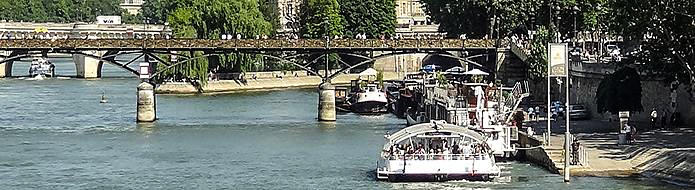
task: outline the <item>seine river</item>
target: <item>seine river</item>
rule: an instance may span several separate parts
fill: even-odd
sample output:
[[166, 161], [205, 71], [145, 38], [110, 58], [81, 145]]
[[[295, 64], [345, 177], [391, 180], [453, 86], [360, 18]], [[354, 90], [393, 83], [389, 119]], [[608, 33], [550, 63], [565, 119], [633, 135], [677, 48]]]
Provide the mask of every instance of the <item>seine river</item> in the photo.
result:
[[[405, 127], [404, 121], [390, 115], [379, 116], [339, 115], [336, 124], [324, 124], [316, 121], [317, 93], [313, 90], [295, 90], [243, 93], [209, 96], [185, 96], [157, 95], [158, 122], [148, 125], [135, 124], [137, 79], [127, 77], [128, 73], [106, 65], [103, 79], [92, 80], [72, 79], [51, 79], [40, 81], [31, 81], [17, 78], [0, 80], [0, 189], [535, 189], [682, 189], [675, 186], [645, 178], [624, 179], [585, 177], [573, 178], [570, 184], [562, 183], [562, 178], [530, 164], [518, 162], [505, 163], [506, 176], [495, 182], [403, 183], [375, 182], [373, 171], [385, 133]], [[58, 74], [74, 76], [74, 65], [65, 61], [57, 64]], [[14, 75], [26, 73], [28, 64], [15, 64]], [[104, 104], [98, 103], [103, 92], [110, 102]]]

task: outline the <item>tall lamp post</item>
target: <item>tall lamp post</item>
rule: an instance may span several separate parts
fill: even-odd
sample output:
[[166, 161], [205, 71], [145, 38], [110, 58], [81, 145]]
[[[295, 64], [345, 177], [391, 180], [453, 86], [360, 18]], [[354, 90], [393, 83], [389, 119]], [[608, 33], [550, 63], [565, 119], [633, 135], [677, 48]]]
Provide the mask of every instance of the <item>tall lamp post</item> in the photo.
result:
[[577, 38], [577, 15], [580, 10], [579, 7], [577, 7], [576, 5], [572, 7], [573, 14], [574, 20], [574, 27], [573, 44], [573, 48], [577, 47], [576, 46]]

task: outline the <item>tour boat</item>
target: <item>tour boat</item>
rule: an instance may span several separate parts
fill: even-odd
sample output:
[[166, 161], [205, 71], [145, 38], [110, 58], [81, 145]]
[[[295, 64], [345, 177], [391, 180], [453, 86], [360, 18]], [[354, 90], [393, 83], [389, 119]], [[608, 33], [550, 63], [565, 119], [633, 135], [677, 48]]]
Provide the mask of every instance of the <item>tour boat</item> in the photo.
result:
[[484, 136], [477, 132], [468, 128], [454, 125], [441, 121], [428, 122], [407, 127], [389, 135], [385, 135], [385, 143], [376, 169], [377, 179], [392, 182], [431, 182], [459, 180], [478, 181], [490, 181], [500, 176], [500, 168], [496, 163]]
[[35, 78], [42, 77], [40, 78], [47, 77], [53, 77], [55, 73], [55, 66], [47, 60], [43, 58], [34, 58], [30, 66], [29, 71], [30, 76]]
[[365, 88], [355, 94], [354, 100], [351, 104], [351, 108], [353, 112], [358, 113], [384, 113], [388, 112], [387, 106], [388, 102], [386, 95], [383, 91], [378, 88], [376, 84], [367, 84]]

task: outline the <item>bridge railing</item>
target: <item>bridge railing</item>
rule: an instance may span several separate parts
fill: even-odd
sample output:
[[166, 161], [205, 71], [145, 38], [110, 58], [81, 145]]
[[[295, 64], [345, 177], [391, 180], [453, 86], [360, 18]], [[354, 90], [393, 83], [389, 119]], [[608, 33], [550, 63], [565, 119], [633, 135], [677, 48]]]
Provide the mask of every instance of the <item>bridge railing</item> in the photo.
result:
[[471, 39], [467, 40], [453, 39], [427, 39], [387, 40], [369, 39], [365, 40], [345, 39], [338, 39], [329, 41], [318, 39], [264, 39], [218, 40], [196, 39], [60, 39], [56, 40], [40, 39], [2, 39], [0, 42], [0, 49], [10, 50], [13, 49], [53, 49], [57, 48], [62, 49], [143, 49], [147, 48], [154, 49], [250, 49], [436, 49], [495, 48], [495, 40], [481, 40]]

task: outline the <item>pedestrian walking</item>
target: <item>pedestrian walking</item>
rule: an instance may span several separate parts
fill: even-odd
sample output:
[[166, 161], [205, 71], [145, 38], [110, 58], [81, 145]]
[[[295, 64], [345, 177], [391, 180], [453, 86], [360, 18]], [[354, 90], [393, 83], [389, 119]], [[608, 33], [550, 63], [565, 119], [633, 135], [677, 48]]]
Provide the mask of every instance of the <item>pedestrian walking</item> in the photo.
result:
[[528, 109], [529, 121], [533, 121], [534, 120], [535, 112], [533, 107], [529, 107]]
[[656, 128], [656, 124], [658, 117], [658, 113], [656, 109], [657, 108], [653, 108], [653, 109], [650, 115], [651, 117], [651, 124], [650, 129], [654, 129]]
[[534, 110], [535, 110], [536, 114], [535, 113], [536, 121], [538, 121], [540, 116], [541, 110], [539, 106], [536, 106]]
[[661, 129], [665, 129], [667, 128], [666, 124], [667, 126], [667, 122], [668, 114], [665, 109], [664, 109], [662, 113], [663, 113], [662, 117], [661, 118]]
[[627, 123], [626, 122], [624, 129], [623, 133], [624, 132], [625, 133], [627, 141], [627, 144], [632, 144], [632, 132], [634, 129]]

